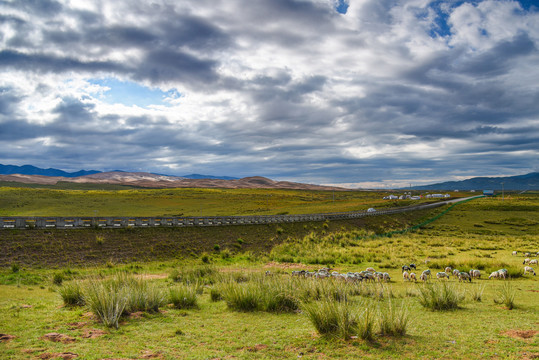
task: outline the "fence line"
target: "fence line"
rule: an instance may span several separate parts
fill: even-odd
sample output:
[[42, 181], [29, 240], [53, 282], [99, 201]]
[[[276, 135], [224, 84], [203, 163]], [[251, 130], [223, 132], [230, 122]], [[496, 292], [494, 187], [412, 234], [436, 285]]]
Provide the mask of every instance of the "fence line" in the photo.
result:
[[405, 207], [389, 208], [370, 212], [366, 211], [332, 213], [312, 214], [284, 215], [231, 216], [177, 217], [0, 217], [0, 229], [22, 229], [45, 228], [59, 228], [63, 229], [92, 227], [101, 228], [153, 227], [159, 226], [170, 227], [211, 226], [216, 226], [283, 223], [351, 219], [372, 216], [385, 215], [434, 208], [445, 205], [446, 201]]

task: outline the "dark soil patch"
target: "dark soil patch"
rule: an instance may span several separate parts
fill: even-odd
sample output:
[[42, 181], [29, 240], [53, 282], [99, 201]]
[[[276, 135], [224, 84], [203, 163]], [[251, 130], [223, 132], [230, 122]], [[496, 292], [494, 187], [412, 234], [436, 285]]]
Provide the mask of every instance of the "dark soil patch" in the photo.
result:
[[6, 342], [11, 340], [15, 338], [15, 336], [14, 335], [4, 334], [0, 333], [0, 342]]
[[504, 335], [514, 338], [528, 339], [533, 338], [537, 333], [538, 335], [539, 331], [535, 330], [524, 330], [512, 329], [514, 330], [509, 330], [501, 333]]
[[70, 336], [64, 334], [56, 333], [48, 333], [43, 336], [42, 339], [47, 340], [54, 342], [69, 343], [75, 342], [77, 340], [76, 339]]
[[83, 333], [82, 338], [87, 338], [91, 339], [98, 338], [104, 335], [108, 334], [108, 332], [98, 329], [85, 329]]
[[78, 354], [73, 353], [69, 352], [65, 352], [61, 353], [43, 353], [38, 356], [38, 359], [42, 359], [46, 360], [51, 359], [61, 359], [68, 360], [73, 359], [78, 357]]

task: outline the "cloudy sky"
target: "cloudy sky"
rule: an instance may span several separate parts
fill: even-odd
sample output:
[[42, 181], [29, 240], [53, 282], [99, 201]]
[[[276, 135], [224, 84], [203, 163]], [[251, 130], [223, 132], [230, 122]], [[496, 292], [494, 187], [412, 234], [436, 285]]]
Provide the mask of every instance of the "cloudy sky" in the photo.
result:
[[414, 185], [479, 176], [507, 176], [539, 171], [539, 10], [532, 1], [324, 0], [94, 0], [0, 0], [0, 163], [57, 168], [71, 172], [79, 169], [145, 171], [177, 175], [196, 173], [241, 177], [260, 175], [279, 180], [367, 187]]

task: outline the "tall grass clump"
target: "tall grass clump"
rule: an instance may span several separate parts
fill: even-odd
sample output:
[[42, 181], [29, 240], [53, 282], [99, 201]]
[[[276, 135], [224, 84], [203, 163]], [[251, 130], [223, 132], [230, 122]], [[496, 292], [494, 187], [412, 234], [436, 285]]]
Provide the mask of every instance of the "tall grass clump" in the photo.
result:
[[376, 317], [373, 307], [369, 304], [365, 304], [362, 312], [358, 318], [357, 329], [357, 336], [364, 340], [372, 340], [374, 337], [375, 316]]
[[258, 283], [251, 282], [241, 283], [231, 282], [222, 286], [222, 291], [223, 297], [229, 309], [246, 312], [257, 311], [263, 309], [263, 301], [262, 299], [264, 295]]
[[230, 309], [238, 311], [255, 311], [278, 312], [292, 312], [298, 310], [300, 301], [296, 294], [298, 285], [297, 280], [275, 277], [257, 277], [253, 276], [250, 281], [239, 283], [231, 279], [211, 291], [212, 301], [216, 301], [219, 296], [223, 298]]
[[118, 329], [118, 322], [124, 311], [128, 302], [127, 297], [123, 288], [115, 289], [113, 283], [97, 280], [90, 280], [87, 285], [85, 291], [85, 299], [89, 308], [94, 314], [98, 316], [105, 326]]
[[483, 293], [485, 288], [485, 285], [483, 284], [481, 285], [473, 286], [471, 290], [470, 291], [470, 295], [472, 300], [477, 302], [481, 302], [482, 300]]
[[197, 295], [197, 290], [195, 286], [181, 284], [176, 286], [169, 289], [169, 300], [177, 310], [178, 309], [198, 308]]
[[458, 308], [460, 303], [464, 297], [462, 292], [458, 290], [455, 286], [451, 285], [446, 282], [441, 282], [433, 284], [428, 284], [418, 287], [419, 291], [418, 297], [421, 305], [435, 311], [454, 310]]
[[139, 311], [150, 312], [157, 312], [161, 306], [166, 305], [166, 295], [159, 287], [146, 280], [132, 277], [127, 279], [126, 283], [119, 286], [124, 289], [127, 297], [127, 304], [125, 310], [128, 313]]
[[505, 305], [507, 309], [511, 310], [516, 307], [514, 302], [515, 296], [515, 291], [510, 281], [505, 281], [502, 286], [497, 292], [497, 297], [493, 299], [496, 304], [503, 304]]
[[85, 299], [83, 293], [83, 287], [79, 281], [72, 281], [65, 283], [61, 286], [57, 290], [63, 301], [65, 306], [85, 306]]
[[196, 283], [208, 284], [212, 284], [216, 282], [216, 278], [219, 272], [215, 266], [209, 265], [205, 264], [205, 265], [192, 266], [188, 267], [183, 267], [179, 269], [174, 269], [169, 276], [170, 279], [176, 282], [182, 282], [187, 284]]
[[382, 335], [399, 336], [404, 336], [406, 333], [407, 327], [409, 320], [409, 314], [408, 307], [402, 303], [400, 307], [396, 307], [390, 297], [385, 304], [379, 304], [378, 311], [378, 323], [380, 328], [380, 332]]
[[324, 300], [308, 303], [304, 303], [302, 307], [303, 311], [314, 326], [318, 333], [323, 336], [334, 337], [338, 337], [343, 339], [347, 339], [351, 336], [357, 334], [359, 329], [357, 311], [350, 302], [336, 302], [329, 299], [322, 299]]
[[353, 285], [334, 279], [323, 279], [323, 281], [312, 281], [308, 280], [302, 281], [298, 281], [297, 285], [299, 289], [300, 296], [303, 301], [329, 299], [340, 302], [346, 301], [351, 293], [355, 291]]

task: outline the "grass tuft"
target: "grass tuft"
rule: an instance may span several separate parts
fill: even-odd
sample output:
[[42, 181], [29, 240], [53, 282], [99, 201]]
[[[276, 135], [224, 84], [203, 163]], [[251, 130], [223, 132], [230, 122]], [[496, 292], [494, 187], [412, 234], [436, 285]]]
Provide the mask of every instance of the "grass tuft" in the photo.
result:
[[515, 308], [515, 302], [514, 304], [515, 296], [515, 290], [512, 285], [510, 281], [505, 281], [502, 286], [497, 292], [497, 298], [494, 298], [494, 302], [497, 304], [503, 304], [505, 305], [507, 309], [511, 310]]
[[85, 303], [85, 298], [83, 294], [83, 287], [79, 281], [74, 281], [65, 283], [61, 286], [57, 290], [63, 301], [65, 306], [84, 306], [86, 302]]
[[421, 305], [435, 311], [454, 310], [459, 308], [459, 304], [464, 298], [463, 293], [457, 289], [454, 285], [451, 285], [446, 282], [438, 282], [440, 283], [431, 284], [427, 283], [419, 287], [419, 300]]
[[193, 286], [181, 284], [169, 289], [169, 300], [173, 305], [177, 309], [181, 309], [198, 308], [197, 295], [197, 290], [196, 286]]

